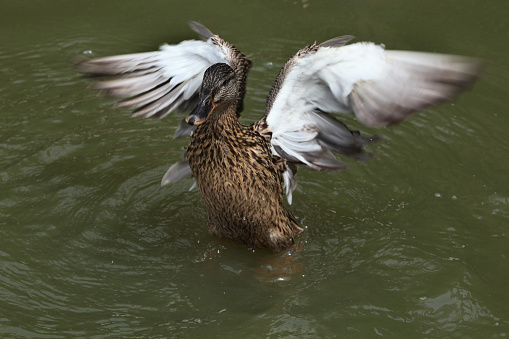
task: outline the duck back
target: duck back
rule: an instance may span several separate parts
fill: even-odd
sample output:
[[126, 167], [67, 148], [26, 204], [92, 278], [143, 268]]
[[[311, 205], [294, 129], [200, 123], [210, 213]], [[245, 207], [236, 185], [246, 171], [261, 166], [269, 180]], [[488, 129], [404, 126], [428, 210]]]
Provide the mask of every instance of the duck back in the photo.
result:
[[192, 136], [187, 152], [189, 163], [207, 210], [209, 232], [216, 236], [225, 237], [252, 247], [267, 248], [277, 251], [284, 250], [293, 244], [295, 236], [302, 232], [293, 215], [283, 207], [282, 174], [285, 168], [272, 155], [269, 142], [250, 126], [242, 126], [235, 116], [219, 120], [209, 119], [198, 127]]

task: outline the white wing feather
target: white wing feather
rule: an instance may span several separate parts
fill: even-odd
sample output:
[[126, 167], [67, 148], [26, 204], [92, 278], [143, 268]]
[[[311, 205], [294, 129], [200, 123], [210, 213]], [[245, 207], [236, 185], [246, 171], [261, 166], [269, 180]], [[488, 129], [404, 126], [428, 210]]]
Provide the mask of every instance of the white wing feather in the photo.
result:
[[[175, 45], [163, 44], [158, 51], [114, 56], [93, 59], [77, 60], [76, 66], [80, 72], [95, 76], [101, 76], [107, 79], [95, 83], [91, 86], [109, 96], [126, 98], [117, 103], [116, 106], [134, 109], [133, 116], [162, 118], [176, 110], [186, 111], [196, 104], [198, 93], [202, 83], [204, 72], [215, 63], [228, 63], [235, 71], [238, 77], [240, 92], [237, 102], [237, 114], [242, 110], [246, 79], [251, 63], [241, 52], [199, 23], [190, 21], [189, 26], [200, 35], [203, 41], [187, 40]], [[175, 182], [191, 174], [188, 162], [184, 159], [170, 168], [164, 176], [162, 181], [163, 185]], [[182, 121], [174, 137], [189, 135], [195, 129]]]
[[113, 80], [100, 81], [94, 84], [93, 88], [99, 89], [107, 95], [117, 97], [129, 97], [116, 105], [135, 109], [132, 116], [150, 117], [154, 116], [162, 118], [177, 109], [185, 107], [187, 102], [198, 92], [206, 69], [215, 63], [228, 62], [227, 56], [221, 47], [213, 43], [210, 38], [206, 41], [187, 40], [175, 45], [162, 45], [159, 51], [115, 56], [88, 60], [78, 63], [78, 69], [85, 73], [96, 75], [116, 76]]
[[299, 52], [285, 65], [268, 99], [265, 119], [272, 134], [271, 141], [274, 153], [288, 160], [303, 163], [315, 169], [333, 170], [343, 168], [343, 164], [333, 156], [330, 150], [352, 156], [361, 157], [362, 145], [370, 141], [359, 136], [358, 132], [352, 132], [328, 113], [355, 113], [356, 117], [364, 124], [371, 127], [383, 126], [399, 122], [411, 114], [442, 102], [452, 100], [470, 84], [478, 78], [480, 71], [480, 63], [476, 60], [455, 56], [413, 52], [385, 51], [383, 47], [372, 43], [363, 42], [340, 47], [323, 47], [313, 45]]

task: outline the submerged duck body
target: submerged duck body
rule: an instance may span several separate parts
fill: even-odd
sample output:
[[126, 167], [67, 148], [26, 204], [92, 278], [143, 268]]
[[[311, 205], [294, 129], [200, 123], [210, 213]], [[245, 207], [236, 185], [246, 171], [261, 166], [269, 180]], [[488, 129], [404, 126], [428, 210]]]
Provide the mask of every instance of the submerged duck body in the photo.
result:
[[293, 242], [294, 237], [302, 232], [295, 219], [283, 206], [283, 177], [284, 169], [271, 154], [270, 145], [252, 126], [242, 126], [232, 112], [226, 116], [208, 119], [195, 130], [187, 150], [188, 161], [207, 210], [209, 232], [216, 236], [232, 239], [252, 247], [267, 248], [279, 251], [288, 248]]
[[233, 69], [225, 63], [218, 63], [207, 69], [204, 75], [199, 104], [186, 120], [194, 119], [194, 123], [202, 117], [205, 117], [193, 133], [187, 151], [187, 159], [206, 207], [208, 218], [208, 230], [212, 235], [233, 239], [251, 247], [268, 248], [278, 251], [288, 248], [293, 242], [294, 237], [303, 232], [294, 217], [283, 205], [283, 175], [286, 169], [286, 163], [272, 154], [269, 140], [260, 134], [256, 125], [246, 126], [240, 124], [236, 113], [236, 109], [239, 95], [238, 82]]
[[185, 41], [177, 45], [163, 45], [160, 51], [78, 61], [78, 69], [84, 73], [106, 76], [107, 80], [96, 83], [94, 87], [111, 96], [127, 97], [117, 105], [134, 109], [133, 116], [163, 117], [175, 110], [183, 110], [189, 113], [177, 132], [179, 136], [190, 134], [191, 138], [184, 160], [172, 166], [163, 178], [162, 184], [169, 184], [189, 175], [194, 177], [207, 211], [209, 233], [254, 247], [281, 251], [290, 247], [302, 230], [295, 218], [282, 204], [285, 190], [289, 203], [296, 184], [296, 165], [303, 165], [316, 170], [336, 171], [346, 167], [332, 152], [359, 159], [370, 158], [361, 147], [377, 139], [361, 137], [358, 131], [351, 131], [330, 113], [353, 113], [365, 126], [376, 127], [398, 123], [413, 113], [443, 102], [452, 100], [479, 77], [481, 62], [463, 57], [411, 52], [389, 51], [370, 43], [345, 44], [354, 37], [348, 36], [338, 37], [317, 45], [313, 44], [301, 50], [284, 65], [268, 97], [266, 111], [261, 120], [249, 126], [242, 125], [238, 119], [242, 110], [247, 76], [251, 63], [242, 53], [200, 24], [191, 21], [191, 26], [205, 41]]

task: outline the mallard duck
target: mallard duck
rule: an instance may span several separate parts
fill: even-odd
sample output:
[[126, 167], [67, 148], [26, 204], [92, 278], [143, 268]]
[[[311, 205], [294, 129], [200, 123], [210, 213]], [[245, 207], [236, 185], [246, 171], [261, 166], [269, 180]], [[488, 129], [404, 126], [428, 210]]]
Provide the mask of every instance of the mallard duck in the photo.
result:
[[192, 135], [183, 160], [172, 166], [163, 177], [162, 184], [169, 184], [189, 175], [194, 177], [207, 211], [209, 233], [231, 239], [251, 247], [266, 248], [276, 251], [288, 249], [303, 230], [293, 215], [283, 205], [284, 192], [290, 205], [296, 184], [295, 173], [299, 164], [317, 170], [337, 171], [346, 167], [332, 152], [363, 160], [371, 156], [363, 151], [363, 146], [377, 139], [362, 137], [359, 132], [350, 130], [331, 113], [353, 113], [360, 122], [369, 127], [379, 127], [399, 123], [411, 114], [454, 99], [478, 79], [482, 67], [479, 61], [465, 57], [417, 52], [387, 51], [383, 46], [368, 42], [347, 44], [353, 36], [341, 36], [318, 44], [314, 43], [300, 50], [283, 66], [268, 96], [265, 115], [257, 122], [248, 126], [241, 125], [238, 118], [243, 108], [247, 74], [252, 63], [234, 47], [199, 23], [190, 22], [190, 27], [199, 34], [203, 41], [188, 40], [175, 45], [162, 45], [159, 51], [82, 60], [77, 63], [78, 70], [84, 73], [114, 78], [95, 83], [93, 87], [110, 96], [127, 97], [116, 105], [133, 109], [133, 116], [161, 118], [178, 109], [189, 113], [177, 131], [177, 136]]

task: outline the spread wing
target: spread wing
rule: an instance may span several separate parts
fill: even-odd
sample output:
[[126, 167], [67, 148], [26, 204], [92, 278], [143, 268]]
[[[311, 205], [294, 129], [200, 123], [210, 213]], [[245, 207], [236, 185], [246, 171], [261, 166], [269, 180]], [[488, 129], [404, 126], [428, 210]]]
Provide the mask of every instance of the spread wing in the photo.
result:
[[[242, 85], [241, 90], [245, 92], [246, 77], [251, 64], [249, 60], [233, 46], [211, 32], [204, 26], [196, 22], [189, 22], [191, 28], [201, 35], [204, 41], [188, 40], [175, 45], [163, 44], [158, 51], [114, 56], [92, 59], [79, 60], [76, 64], [78, 71], [87, 74], [104, 78], [90, 86], [109, 96], [123, 98], [115, 106], [133, 109], [133, 116], [162, 118], [178, 109], [187, 111], [193, 104], [201, 84], [205, 70], [215, 63], [228, 63], [235, 71]], [[242, 94], [237, 107], [242, 111]]]
[[338, 160], [331, 151], [361, 159], [367, 156], [362, 150], [362, 146], [374, 139], [362, 138], [358, 132], [351, 131], [342, 123], [334, 118], [330, 113], [353, 113], [360, 122], [369, 127], [378, 127], [397, 123], [414, 113], [440, 103], [453, 100], [479, 77], [481, 69], [480, 61], [456, 56], [414, 52], [386, 51], [383, 46], [365, 42], [345, 45], [353, 36], [335, 38], [319, 45], [314, 44], [303, 49], [287, 62], [281, 71], [268, 97], [265, 117], [260, 122], [259, 126], [265, 126], [266, 132], [271, 132], [271, 141], [273, 153], [290, 162], [304, 164], [316, 170], [336, 170], [344, 168], [345, 164]]
[[[204, 73], [207, 68], [216, 63], [228, 63], [236, 73], [241, 93], [237, 102], [237, 113], [242, 112], [247, 74], [251, 66], [251, 61], [233, 46], [213, 33], [204, 26], [196, 22], [189, 22], [190, 27], [202, 37], [203, 41], [195, 40], [183, 41], [175, 45], [163, 44], [158, 51], [79, 60], [75, 63], [78, 71], [89, 75], [101, 77], [91, 87], [99, 90], [105, 95], [124, 99], [117, 102], [115, 106], [132, 109], [132, 116], [163, 118], [176, 110], [187, 112], [196, 104]], [[184, 159], [173, 171], [169, 170], [163, 179], [163, 184], [176, 181], [189, 173], [187, 161]], [[181, 124], [175, 136], [189, 135], [192, 131], [192, 126]]]

